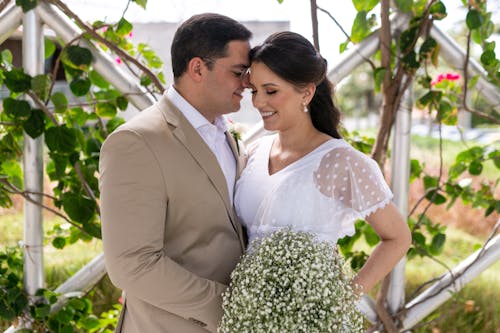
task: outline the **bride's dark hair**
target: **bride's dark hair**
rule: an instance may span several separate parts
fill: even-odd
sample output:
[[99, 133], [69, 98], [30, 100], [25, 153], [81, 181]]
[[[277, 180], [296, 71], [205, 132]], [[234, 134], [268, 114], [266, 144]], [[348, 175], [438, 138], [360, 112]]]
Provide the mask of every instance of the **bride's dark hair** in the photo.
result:
[[327, 65], [327, 61], [320, 55], [312, 44], [304, 37], [296, 33], [285, 31], [272, 34], [265, 40], [263, 44], [255, 47], [250, 52], [250, 62], [262, 62], [273, 72], [281, 78], [289, 82], [298, 88], [302, 88], [311, 83], [316, 84], [316, 91], [309, 105], [310, 114], [314, 128], [335, 138], [341, 138], [338, 128], [340, 120], [340, 112], [335, 106], [332, 99], [332, 84], [326, 77]]

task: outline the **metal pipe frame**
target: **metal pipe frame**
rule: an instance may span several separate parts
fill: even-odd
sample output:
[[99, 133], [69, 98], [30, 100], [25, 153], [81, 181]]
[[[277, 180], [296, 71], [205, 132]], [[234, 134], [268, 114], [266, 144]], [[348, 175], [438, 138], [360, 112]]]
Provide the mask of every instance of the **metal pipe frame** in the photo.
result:
[[[93, 58], [93, 67], [98, 72], [120, 92], [127, 95], [127, 98], [137, 109], [142, 110], [152, 105], [155, 101], [153, 97], [141, 86], [137, 82], [136, 78], [129, 73], [118, 67], [111, 57], [100, 49], [94, 46], [83, 37], [78, 44], [88, 48], [92, 52]], [[66, 43], [72, 42], [75, 38], [82, 35], [82, 30], [78, 27], [57, 8], [44, 2], [39, 2], [35, 10], [45, 24], [55, 31], [58, 36]]]
[[[43, 223], [42, 210], [41, 206], [25, 200], [24, 203], [24, 285], [25, 289], [30, 296], [35, 295], [36, 291], [44, 286], [43, 257]], [[44, 47], [42, 25], [34, 10], [32, 10], [24, 14], [23, 23], [23, 66], [26, 73], [32, 76], [44, 73]], [[23, 166], [24, 174], [24, 187], [27, 192], [43, 193], [43, 161], [42, 157], [43, 147], [43, 135], [35, 139], [32, 138], [25, 133], [24, 138]], [[43, 202], [41, 195], [30, 195], [31, 199], [39, 203]]]
[[0, 15], [0, 44], [1, 44], [10, 37], [15, 30], [22, 24], [23, 17], [23, 13], [21, 8], [17, 6], [13, 5], [3, 11]]
[[[450, 37], [439, 28], [437, 26], [433, 25], [431, 29], [430, 34], [441, 47], [440, 52], [440, 56], [450, 65], [451, 65], [457, 69], [463, 71], [466, 57], [466, 52]], [[495, 107], [498, 108], [500, 104], [500, 90], [492, 84], [488, 82], [486, 71], [482, 67], [475, 59], [469, 58], [468, 75], [480, 75], [475, 88]]]
[[[391, 162], [392, 164], [391, 168], [392, 172], [391, 186], [394, 196], [393, 201], [401, 213], [405, 218], [408, 214], [408, 201], [409, 185], [410, 163], [411, 122], [411, 114], [413, 106], [413, 84], [411, 84], [405, 93], [400, 107], [397, 112], [394, 127], [394, 132], [392, 144], [393, 150]], [[393, 315], [405, 305], [405, 269], [406, 259], [404, 256], [394, 268], [390, 274], [391, 283], [388, 290], [387, 299], [389, 309]]]
[[[337, 84], [348, 75], [352, 73], [353, 70], [368, 59], [378, 50], [380, 42], [379, 37], [379, 30], [378, 29], [358, 44], [353, 46], [350, 50], [346, 51], [337, 62], [334, 62], [333, 69], [326, 75], [333, 84]], [[393, 32], [405, 26], [409, 21], [409, 16], [399, 13], [391, 20], [391, 29]]]
[[[410, 329], [427, 316], [438, 307], [460, 290], [475, 277], [485, 270], [500, 259], [500, 235], [497, 235], [483, 248], [474, 253], [449, 272], [442, 275], [437, 282], [416, 297], [405, 306], [407, 312], [403, 322], [403, 331]], [[453, 283], [454, 277], [456, 279]]]

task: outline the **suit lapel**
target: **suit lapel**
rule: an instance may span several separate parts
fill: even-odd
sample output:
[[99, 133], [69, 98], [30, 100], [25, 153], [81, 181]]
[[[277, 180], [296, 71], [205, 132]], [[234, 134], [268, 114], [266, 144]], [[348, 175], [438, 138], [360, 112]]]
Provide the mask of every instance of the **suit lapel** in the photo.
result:
[[[199, 134], [177, 108], [164, 96], [162, 96], [160, 109], [165, 116], [167, 122], [176, 128], [172, 132], [177, 139], [184, 145], [187, 150], [196, 161], [200, 167], [207, 175], [211, 182], [223, 201], [230, 218], [233, 228], [238, 235], [243, 250], [244, 246], [243, 235], [241, 226], [236, 220], [233, 207], [231, 206], [226, 180], [215, 156]], [[232, 143], [229, 141], [234, 154], [236, 147], [233, 139]], [[235, 156], [238, 164], [238, 157], [237, 152]]]

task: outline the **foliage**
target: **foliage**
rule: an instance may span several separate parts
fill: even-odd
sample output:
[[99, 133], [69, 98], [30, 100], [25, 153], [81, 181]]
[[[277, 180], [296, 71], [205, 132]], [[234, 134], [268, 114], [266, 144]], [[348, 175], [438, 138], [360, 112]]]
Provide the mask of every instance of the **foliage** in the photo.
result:
[[[33, 320], [32, 330], [25, 328], [20, 331], [25, 333], [34, 332], [58, 332], [62, 333], [71, 332], [110, 333], [112, 328], [116, 326], [121, 305], [116, 305], [110, 310], [97, 317], [93, 314], [91, 300], [85, 297], [71, 297], [67, 300], [64, 296], [45, 289], [38, 290], [34, 297], [30, 297], [24, 290], [22, 285], [23, 277], [23, 261], [19, 247], [11, 247], [0, 253], [0, 319], [11, 321], [15, 324], [29, 320]], [[62, 299], [66, 300], [63, 306], [56, 306]]]

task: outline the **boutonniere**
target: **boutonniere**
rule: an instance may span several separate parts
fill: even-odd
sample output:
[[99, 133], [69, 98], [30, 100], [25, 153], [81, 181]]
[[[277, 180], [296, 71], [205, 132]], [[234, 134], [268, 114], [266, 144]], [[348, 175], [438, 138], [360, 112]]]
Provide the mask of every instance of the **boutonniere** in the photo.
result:
[[229, 119], [228, 118], [229, 126], [229, 131], [234, 140], [235, 141], [238, 154], [240, 154], [240, 147], [239, 143], [242, 138], [239, 126], [233, 120]]

